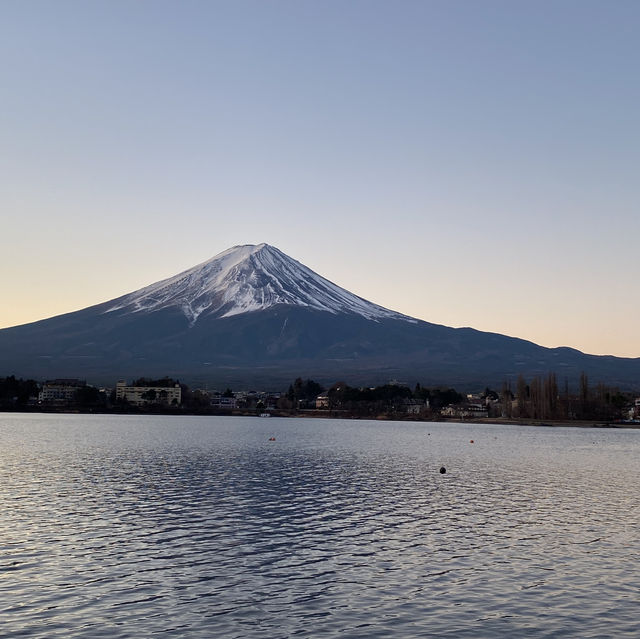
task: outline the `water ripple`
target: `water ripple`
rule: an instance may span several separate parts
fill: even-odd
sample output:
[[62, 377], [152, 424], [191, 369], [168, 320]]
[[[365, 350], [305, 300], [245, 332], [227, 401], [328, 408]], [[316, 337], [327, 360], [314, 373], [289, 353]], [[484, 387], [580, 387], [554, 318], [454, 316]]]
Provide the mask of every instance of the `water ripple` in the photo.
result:
[[[161, 636], [247, 638], [310, 637], [593, 637], [638, 635], [637, 577], [640, 431], [627, 431], [299, 420], [198, 418], [9, 415], [0, 417], [0, 619], [5, 637], [119, 637]], [[276, 432], [277, 444], [267, 441]]]

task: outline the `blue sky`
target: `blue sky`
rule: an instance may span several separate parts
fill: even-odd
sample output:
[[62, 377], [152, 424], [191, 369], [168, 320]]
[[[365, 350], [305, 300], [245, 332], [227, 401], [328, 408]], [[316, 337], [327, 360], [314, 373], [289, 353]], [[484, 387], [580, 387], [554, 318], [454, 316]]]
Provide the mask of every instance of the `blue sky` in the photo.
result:
[[343, 287], [384, 306], [433, 322], [511, 334], [549, 346], [568, 345], [593, 353], [640, 356], [636, 319], [640, 314], [637, 286], [640, 228], [640, 86], [638, 81], [640, 4], [634, 1], [424, 1], [420, 2], [334, 1], [19, 1], [7, 0], [0, 5], [2, 179], [0, 261], [4, 275], [0, 327], [23, 323], [102, 302], [181, 271], [235, 244], [269, 242]]

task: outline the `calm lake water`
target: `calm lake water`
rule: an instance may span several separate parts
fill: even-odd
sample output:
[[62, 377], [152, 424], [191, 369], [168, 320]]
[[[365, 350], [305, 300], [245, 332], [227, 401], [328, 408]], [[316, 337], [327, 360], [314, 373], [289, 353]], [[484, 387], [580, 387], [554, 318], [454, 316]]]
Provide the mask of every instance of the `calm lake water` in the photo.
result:
[[640, 637], [639, 565], [640, 431], [445, 424], [249, 418], [0, 414], [0, 632], [3, 637], [188, 637], [263, 638], [314, 637]]

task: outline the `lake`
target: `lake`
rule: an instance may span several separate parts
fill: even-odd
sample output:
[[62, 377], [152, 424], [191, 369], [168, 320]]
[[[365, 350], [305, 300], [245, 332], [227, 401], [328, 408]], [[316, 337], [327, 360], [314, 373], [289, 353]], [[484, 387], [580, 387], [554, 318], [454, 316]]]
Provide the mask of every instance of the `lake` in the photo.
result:
[[16, 414], [0, 414], [0, 625], [2, 637], [212, 637], [239, 638], [340, 637], [640, 637], [639, 569], [640, 431], [626, 430], [307, 419]]

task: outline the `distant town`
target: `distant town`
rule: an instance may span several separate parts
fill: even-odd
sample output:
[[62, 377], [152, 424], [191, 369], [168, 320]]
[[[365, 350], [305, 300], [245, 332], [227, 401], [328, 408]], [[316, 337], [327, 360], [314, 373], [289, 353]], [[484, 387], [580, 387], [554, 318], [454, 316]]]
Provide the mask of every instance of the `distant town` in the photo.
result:
[[160, 379], [140, 378], [131, 381], [118, 380], [112, 388], [94, 386], [81, 379], [22, 380], [12, 376], [0, 378], [0, 411], [16, 411], [231, 415], [337, 417], [371, 419], [449, 420], [500, 420], [546, 422], [587, 422], [640, 424], [640, 397], [600, 384], [591, 387], [585, 374], [581, 376], [578, 389], [571, 392], [566, 380], [563, 389], [559, 387], [554, 374], [527, 380], [520, 376], [514, 390], [506, 382], [499, 391], [488, 387], [479, 393], [463, 394], [452, 388], [413, 386], [394, 380], [380, 386], [355, 388], [340, 380], [327, 388], [311, 379], [296, 378], [286, 390], [192, 389], [179, 381], [166, 377]]

